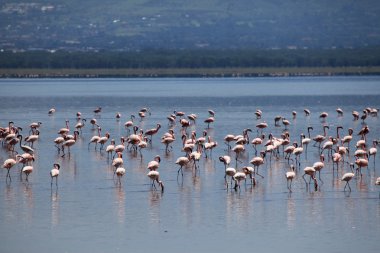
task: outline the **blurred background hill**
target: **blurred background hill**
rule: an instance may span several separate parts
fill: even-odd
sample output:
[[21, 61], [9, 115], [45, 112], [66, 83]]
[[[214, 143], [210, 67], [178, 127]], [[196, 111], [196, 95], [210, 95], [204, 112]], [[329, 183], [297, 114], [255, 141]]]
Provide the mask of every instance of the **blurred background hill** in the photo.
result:
[[253, 0], [196, 0], [186, 1], [164, 0], [88, 0], [84, 1], [70, 0], [40, 0], [30, 1], [2, 0], [0, 4], [0, 50], [53, 50], [86, 51], [112, 50], [123, 51], [136, 51], [150, 49], [298, 49], [322, 48], [322, 49], [371, 47], [380, 45], [380, 1], [376, 0]]

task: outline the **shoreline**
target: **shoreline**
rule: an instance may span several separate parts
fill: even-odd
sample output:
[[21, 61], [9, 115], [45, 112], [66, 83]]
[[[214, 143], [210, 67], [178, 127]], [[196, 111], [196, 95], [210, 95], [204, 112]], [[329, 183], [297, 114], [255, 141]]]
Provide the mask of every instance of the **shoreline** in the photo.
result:
[[20, 69], [0, 69], [0, 78], [123, 78], [170, 77], [257, 77], [275, 77], [298, 76], [328, 76], [351, 75], [355, 76], [366, 75], [380, 75], [380, 66], [372, 67], [284, 67], [280, 68], [276, 67], [254, 68], [170, 68], [149, 68], [107, 69]]

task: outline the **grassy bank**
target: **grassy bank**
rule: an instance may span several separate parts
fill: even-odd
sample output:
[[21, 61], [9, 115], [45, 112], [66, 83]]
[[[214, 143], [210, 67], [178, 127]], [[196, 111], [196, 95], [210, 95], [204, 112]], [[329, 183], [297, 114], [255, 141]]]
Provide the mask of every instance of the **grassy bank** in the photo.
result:
[[108, 77], [247, 77], [270, 76], [318, 76], [341, 75], [380, 75], [380, 65], [373, 67], [294, 67], [272, 68], [155, 68], [149, 69], [145, 68], [111, 69], [0, 69], [0, 78], [80, 78], [89, 77], [93, 78]]

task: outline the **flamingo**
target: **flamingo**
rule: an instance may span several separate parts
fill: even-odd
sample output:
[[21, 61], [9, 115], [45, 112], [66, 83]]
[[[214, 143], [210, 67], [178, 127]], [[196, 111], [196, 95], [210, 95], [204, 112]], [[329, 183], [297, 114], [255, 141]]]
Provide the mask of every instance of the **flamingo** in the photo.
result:
[[78, 132], [79, 130], [81, 134], [82, 133], [82, 129], [85, 125], [86, 119], [80, 119], [82, 120], [75, 125], [75, 128]]
[[34, 122], [29, 125], [30, 129], [29, 134], [31, 133], [35, 133], [33, 132], [38, 129], [42, 124], [42, 122]]
[[180, 165], [180, 167], [177, 172], [177, 181], [178, 179], [179, 173], [180, 171], [183, 179], [183, 166], [185, 166], [189, 163], [189, 159], [186, 157], [179, 157], [176, 161], [175, 163], [179, 165]]
[[337, 108], [336, 111], [338, 113], [338, 117], [344, 116], [343, 115], [343, 110], [341, 108]]
[[32, 144], [30, 146], [32, 149], [33, 147], [34, 142], [38, 140], [40, 132], [37, 129], [34, 134], [27, 136], [24, 141]]
[[216, 119], [212, 116], [210, 117], [209, 117], [203, 121], [206, 123], [207, 123], [207, 128], [209, 129], [210, 128], [210, 124], [214, 122], [215, 120]]
[[254, 114], [256, 115], [256, 119], [261, 119], [262, 115], [262, 111], [259, 109], [258, 108]]
[[54, 114], [56, 110], [54, 106], [53, 108], [49, 109], [48, 114], [50, 116]]
[[106, 148], [107, 156], [108, 160], [111, 155], [112, 158], [112, 154], [115, 150], [115, 141], [116, 140], [112, 139], [110, 145], [109, 144]]
[[252, 140], [251, 143], [253, 146], [255, 150], [255, 155], [257, 155], [257, 145], [261, 145], [262, 144], [264, 139], [265, 139], [265, 135], [264, 134], [260, 136], [262, 137], [257, 137]]
[[359, 119], [359, 112], [355, 111], [352, 111], [352, 114], [354, 118], [353, 120], [355, 121]]
[[294, 179], [296, 175], [295, 170], [295, 168], [293, 164], [291, 164], [290, 167], [291, 170], [287, 172], [286, 172], [285, 176], [287, 180], [287, 188], [288, 188], [290, 192], [292, 192], [291, 188], [293, 179]]
[[263, 133], [262, 134], [263, 130], [264, 129], [269, 125], [265, 122], [261, 122], [263, 123], [260, 123], [256, 125], [257, 131], [258, 134], [260, 128], [261, 131], [261, 136]]
[[359, 132], [357, 135], [360, 135], [363, 140], [366, 140], [366, 136], [369, 132], [370, 131], [368, 126], [364, 126]]
[[160, 156], [158, 155], [154, 157], [154, 160], [150, 161], [147, 166], [147, 169], [151, 171], [156, 171], [159, 167], [161, 160]]
[[115, 175], [117, 168], [121, 167], [121, 165], [122, 167], [124, 163], [122, 158], [122, 154], [123, 153], [119, 152], [117, 153], [117, 157], [113, 159], [112, 164], [113, 167], [115, 167], [114, 172]]
[[110, 138], [110, 134], [107, 132], [105, 135], [105, 136], [99, 138], [97, 142], [98, 143], [102, 146], [100, 146], [100, 151], [103, 149], [104, 145], [108, 140]]
[[191, 151], [189, 158], [190, 156], [190, 160], [192, 160], [194, 165], [195, 170], [197, 170], [198, 167], [199, 169], [199, 165], [197, 165], [197, 161], [199, 164], [199, 161], [201, 157], [201, 152], [199, 151], [193, 151], [192, 153]]
[[16, 160], [12, 158], [8, 158], [10, 159], [5, 160], [3, 164], [3, 168], [7, 169], [7, 173], [6, 177], [8, 180], [8, 176], [11, 182], [10, 169], [16, 164]]
[[117, 112], [115, 116], [116, 120], [119, 120], [121, 117], [121, 113], [119, 112]]
[[328, 117], [328, 113], [326, 112], [322, 112], [319, 116], [320, 120], [321, 119], [324, 123], [327, 117]]
[[265, 153], [266, 152], [262, 151], [260, 152], [260, 156], [255, 157], [251, 159], [250, 163], [254, 165], [254, 167], [256, 174], [262, 177], [263, 179], [264, 177], [258, 173], [259, 166], [263, 164], [264, 164]]
[[354, 163], [353, 165], [351, 162], [350, 167], [352, 172], [350, 172], [346, 173], [342, 176], [341, 181], [345, 181], [346, 183], [344, 188], [344, 192], [345, 190], [348, 185], [350, 192], [351, 190], [351, 186], [350, 188], [349, 182], [353, 177], [354, 179], [355, 174], [353, 172]]
[[322, 153], [320, 156], [320, 161], [316, 162], [313, 164], [313, 168], [314, 168], [317, 173], [318, 171], [319, 177], [319, 178], [322, 182], [320, 175], [321, 170], [324, 168], [324, 156]]
[[231, 160], [230, 156], [226, 155], [222, 156], [220, 156], [219, 159], [219, 161], [223, 163], [225, 167], [225, 175], [224, 177], [226, 181], [226, 177], [227, 173], [226, 172], [227, 168], [229, 165], [231, 161]]
[[279, 122], [283, 117], [279, 115], [277, 116], [275, 116], [274, 121], [274, 125], [277, 127], [281, 126], [279, 124]]
[[141, 140], [140, 141], [137, 146], [138, 146], [139, 151], [141, 159], [142, 159], [143, 155], [142, 153], [142, 149], [144, 149], [148, 147], [148, 145], [147, 141], [148, 141], [147, 137], [145, 137]]
[[314, 147], [315, 147], [318, 142], [319, 146], [318, 148], [320, 149], [321, 148], [321, 144], [325, 139], [327, 134], [326, 129], [329, 129], [329, 126], [328, 125], [324, 125], [323, 128], [324, 134], [322, 135], [318, 135], [313, 138], [314, 142], [315, 140]]
[[60, 136], [58, 137], [54, 140], [55, 146], [56, 148], [57, 146], [58, 154], [59, 154], [62, 147], [63, 142], [65, 141], [64, 137]]
[[121, 167], [118, 167], [115, 171], [115, 173], [117, 176], [119, 184], [121, 185], [121, 178], [126, 172], [125, 168]]
[[233, 181], [234, 179], [235, 183], [234, 189], [237, 190], [238, 187], [240, 190], [240, 183], [242, 180], [246, 180], [246, 174], [243, 172], [236, 172], [233, 176]]
[[50, 171], [51, 181], [51, 187], [53, 184], [53, 180], [55, 177], [56, 181], [56, 186], [58, 186], [58, 179], [60, 167], [60, 165], [56, 163], [53, 165], [53, 169]]
[[30, 175], [33, 171], [33, 166], [27, 165], [29, 166], [25, 166], [22, 170], [22, 171], [26, 176], [26, 180], [28, 183], [28, 179], [29, 173]]
[[375, 163], [377, 151], [376, 145], [377, 147], [378, 143], [379, 145], [378, 140], [373, 140], [373, 147], [370, 148], [368, 152], [368, 158], [369, 160], [371, 156], [373, 156], [374, 164], [375, 167]]
[[70, 157], [70, 147], [74, 145], [76, 142], [77, 138], [79, 134], [79, 132], [78, 131], [74, 131], [74, 139], [70, 139], [65, 141], [65, 142], [62, 143], [62, 149], [63, 153], [62, 157], [65, 156], [64, 148], [67, 147], [68, 149], [68, 153]]
[[207, 150], [209, 150], [210, 156], [211, 158], [212, 156], [212, 151], [218, 144], [217, 142], [212, 140], [210, 136], [208, 136], [208, 142], [205, 143], [204, 146], [206, 157], [207, 159]]
[[304, 110], [305, 116], [310, 116], [310, 112], [311, 114], [310, 110], [305, 108]]
[[292, 111], [292, 116], [293, 120], [296, 119], [297, 113], [296, 111]]
[[245, 149], [244, 145], [240, 144], [235, 145], [232, 149], [233, 152], [235, 152], [235, 157], [236, 165], [235, 163], [236, 167], [237, 167], [237, 166], [239, 155], [245, 151]]
[[150, 144], [152, 144], [152, 139], [153, 135], [157, 134], [157, 133], [161, 127], [161, 124], [158, 123], [156, 127], [157, 128], [153, 128], [146, 131], [145, 134], [146, 136], [150, 136], [150, 138], [148, 138]]
[[311, 141], [310, 132], [310, 130], [313, 130], [313, 127], [309, 126], [307, 129], [308, 133], [308, 138], [307, 136], [306, 138], [304, 134], [302, 140], [302, 145], [306, 146], [305, 147], [305, 157], [307, 160], [307, 150], [308, 146]]
[[296, 164], [298, 160], [298, 166], [300, 166], [300, 163], [301, 155], [303, 152], [302, 138], [302, 134], [301, 137], [301, 145], [299, 148], [297, 144], [296, 146], [292, 153], [295, 157], [296, 161]]
[[29, 146], [25, 145], [22, 145], [22, 140], [23, 136], [22, 135], [18, 135], [17, 137], [20, 141], [19, 140], [20, 146], [20, 147], [23, 151], [27, 153], [32, 154], [34, 153], [34, 149]]
[[247, 175], [249, 175], [251, 181], [251, 185], [256, 185], [256, 180], [254, 176], [255, 172], [255, 169], [254, 168], [249, 166], [246, 166], [242, 168], [242, 171]]
[[309, 185], [312, 179], [314, 180], [314, 186], [316, 191], [318, 187], [318, 183], [315, 176], [316, 172], [316, 170], [312, 167], [306, 167], [304, 168], [304, 172], [303, 176], [302, 176], [307, 186], [307, 182], [305, 178], [305, 175], [309, 175], [310, 176], [309, 183]]
[[233, 178], [236, 173], [236, 169], [231, 167], [227, 167], [229, 168], [226, 168], [225, 173], [225, 183], [228, 189], [227, 176], [231, 177], [231, 186], [232, 188], [232, 184]]
[[286, 131], [288, 129], [286, 128], [290, 125], [290, 121], [285, 118], [282, 118], [282, 122], [285, 128]]
[[130, 120], [125, 122], [124, 125], [128, 132], [128, 136], [130, 133], [130, 127], [133, 127], [134, 123], [135, 116], [133, 115], [131, 115], [130, 118]]
[[20, 154], [16, 155], [16, 160], [18, 163], [22, 163], [23, 165], [22, 169], [23, 167], [24, 169], [24, 166], [29, 164], [30, 166], [32, 161], [35, 161], [34, 155], [32, 155], [28, 153], [25, 153], [21, 155]]
[[[359, 170], [360, 174], [360, 176], [362, 176], [361, 169], [363, 167], [368, 167], [368, 160], [366, 158], [362, 158], [356, 157], [355, 163], [358, 167], [357, 170]], [[367, 153], [366, 156], [368, 157]]]
[[191, 121], [192, 121], [194, 125], [196, 123], [197, 115], [193, 113], [187, 116], [187, 118]]
[[174, 131], [171, 129], [169, 129], [168, 133], [164, 134], [164, 135], [161, 139], [161, 143], [165, 144], [165, 151], [167, 155], [169, 152], [169, 145], [171, 148], [171, 143], [175, 141]]
[[65, 128], [61, 128], [58, 132], [58, 134], [62, 135], [66, 135], [68, 134], [70, 130], [69, 125], [69, 120], [66, 120], [65, 122], [66, 126]]
[[152, 185], [150, 186], [156, 190], [157, 189], [155, 183], [156, 182], [158, 183], [161, 188], [161, 192], [165, 191], [164, 190], [164, 185], [162, 181], [160, 179], [159, 172], [154, 170], [152, 170], [148, 172], [147, 176], [152, 180]]
[[95, 149], [96, 151], [97, 144], [100, 138], [101, 134], [101, 129], [102, 128], [98, 127], [98, 135], [93, 136], [90, 140], [90, 142], [88, 144], [88, 150], [89, 148], [91, 143], [95, 143]]
[[102, 108], [101, 107], [97, 107], [97, 108], [92, 111], [96, 114], [94, 115], [98, 115], [102, 110]]
[[348, 130], [348, 135], [344, 136], [342, 140], [341, 141], [343, 146], [346, 142], [347, 144], [348, 149], [350, 144], [350, 143], [352, 139], [353, 131], [352, 127], [351, 129], [350, 127]]

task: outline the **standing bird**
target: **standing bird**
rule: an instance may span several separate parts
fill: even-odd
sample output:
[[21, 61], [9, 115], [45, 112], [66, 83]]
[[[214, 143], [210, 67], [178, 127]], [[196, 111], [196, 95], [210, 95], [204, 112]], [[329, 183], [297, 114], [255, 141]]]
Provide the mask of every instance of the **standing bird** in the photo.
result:
[[154, 157], [154, 160], [150, 161], [147, 166], [147, 169], [150, 171], [156, 171], [159, 167], [161, 160], [160, 156], [158, 155]]
[[7, 169], [7, 173], [6, 177], [8, 180], [8, 176], [11, 182], [10, 169], [16, 164], [16, 160], [12, 159], [14, 158], [10, 158], [6, 160], [5, 160], [3, 164], [3, 168]]
[[98, 115], [102, 110], [102, 108], [101, 107], [97, 107], [93, 112], [96, 114], [94, 115]]
[[295, 172], [295, 168], [293, 164], [291, 164], [290, 167], [291, 170], [287, 172], [286, 172], [285, 176], [287, 180], [287, 188], [288, 188], [290, 192], [292, 192], [291, 188], [293, 179], [294, 179], [296, 175]]
[[79, 132], [78, 131], [74, 131], [74, 139], [72, 139], [66, 140], [66, 141], [62, 143], [62, 149], [63, 153], [62, 157], [65, 156], [65, 152], [64, 150], [66, 146], [68, 149], [68, 153], [70, 157], [70, 147], [74, 145], [76, 142], [77, 138], [79, 134]]
[[310, 176], [309, 183], [310, 185], [312, 178], [314, 181], [314, 186], [316, 191], [318, 188], [318, 183], [315, 176], [316, 172], [316, 170], [312, 167], [306, 167], [304, 168], [304, 172], [303, 176], [302, 176], [307, 186], [307, 182], [305, 178], [305, 175], [309, 175]]
[[378, 143], [379, 145], [378, 140], [374, 140], [373, 142], [373, 146], [369, 149], [368, 154], [368, 161], [372, 155], [373, 156], [374, 164], [375, 167], [375, 163], [377, 151], [376, 145], [377, 147]]
[[95, 149], [96, 151], [97, 144], [100, 138], [101, 134], [101, 129], [102, 128], [98, 127], [98, 135], [93, 136], [90, 140], [88, 144], [88, 150], [89, 148], [91, 143], [95, 143]]
[[32, 144], [30, 146], [32, 149], [33, 147], [34, 142], [38, 140], [40, 132], [37, 130], [35, 130], [35, 133], [26, 137], [24, 141]]
[[157, 133], [161, 127], [161, 124], [158, 123], [156, 127], [157, 128], [154, 128], [150, 129], [145, 132], [145, 136], [148, 136], [148, 140], [151, 145], [152, 145], [152, 141], [153, 135], [157, 134]]
[[124, 162], [123, 164], [122, 154], [123, 153], [119, 152], [117, 153], [117, 157], [113, 159], [112, 166], [115, 167], [114, 172], [115, 175], [117, 168], [121, 167], [122, 165], [123, 167]]
[[152, 170], [148, 172], [147, 176], [152, 180], [152, 185], [150, 186], [156, 190], [157, 189], [155, 183], [156, 182], [158, 183], [161, 188], [161, 192], [165, 191], [164, 190], [164, 185], [162, 181], [161, 181], [159, 176], [159, 172], [154, 170]]
[[324, 156], [322, 153], [320, 156], [320, 160], [319, 162], [315, 162], [313, 165], [313, 169], [314, 168], [317, 173], [318, 171], [319, 176], [319, 180], [321, 180], [322, 182], [320, 175], [321, 170], [324, 168]]
[[229, 165], [231, 161], [231, 160], [230, 156], [226, 155], [222, 156], [220, 156], [219, 159], [219, 161], [223, 163], [225, 168], [225, 175], [224, 177], [226, 182], [227, 171], [226, 173], [227, 168]]
[[259, 156], [252, 158], [252, 161], [251, 159], [250, 163], [255, 166], [254, 167], [256, 174], [262, 177], [263, 179], [264, 177], [258, 173], [259, 166], [263, 164], [264, 164], [265, 152], [263, 151], [261, 151]]
[[117, 174], [119, 184], [121, 185], [121, 178], [126, 172], [125, 168], [122, 167], [118, 167], [115, 172], [116, 176]]
[[243, 172], [236, 172], [233, 176], [233, 181], [234, 179], [235, 183], [234, 189], [237, 190], [238, 187], [240, 190], [240, 183], [242, 180], [246, 180], [246, 174]]
[[183, 166], [185, 166], [189, 163], [189, 159], [186, 157], [179, 157], [176, 161], [175, 163], [179, 165], [180, 165], [180, 167], [177, 172], [177, 181], [178, 179], [179, 173], [180, 171], [183, 179]]
[[27, 165], [29, 166], [25, 166], [22, 170], [22, 171], [26, 176], [26, 180], [28, 183], [28, 179], [29, 173], [30, 175], [33, 171], [33, 166]]
[[238, 160], [240, 163], [239, 159], [239, 155], [245, 151], [245, 149], [244, 145], [240, 144], [236, 144], [238, 145], [235, 145], [232, 149], [233, 152], [235, 152], [235, 158], [236, 164], [235, 162], [235, 167], [237, 167]]
[[352, 172], [350, 172], [346, 173], [342, 176], [341, 181], [345, 181], [346, 183], [344, 188], [344, 192], [347, 186], [348, 186], [350, 191], [351, 191], [351, 186], [350, 188], [349, 182], [353, 177], [354, 179], [355, 173], [354, 175], [353, 170], [354, 164], [352, 163], [351, 162], [350, 167]]
[[212, 116], [209, 117], [203, 121], [206, 123], [207, 123], [207, 128], [210, 128], [210, 124], [214, 122], [215, 120], [216, 119]]
[[131, 115], [130, 118], [130, 120], [125, 122], [124, 125], [127, 130], [129, 136], [130, 132], [130, 128], [133, 127], [134, 123], [135, 116], [133, 115]]
[[338, 113], [338, 117], [344, 116], [343, 115], [343, 110], [341, 108], [337, 108], [336, 111]]
[[60, 165], [56, 163], [53, 165], [53, 169], [50, 171], [51, 181], [51, 187], [53, 184], [53, 179], [56, 178], [56, 186], [58, 186], [57, 181], [58, 183], [58, 179], [60, 167]]
[[49, 117], [50, 116], [54, 114], [56, 110], [54, 106], [53, 108], [51, 108], [48, 112]]
[[82, 129], [85, 125], [86, 119], [81, 119], [81, 121], [76, 124], [75, 127], [76, 130], [80, 131], [80, 133], [82, 133]]
[[97, 142], [101, 145], [100, 147], [100, 151], [103, 149], [104, 145], [108, 140], [110, 138], [110, 134], [107, 132], [105, 135], [105, 136], [99, 138], [99, 140]]

